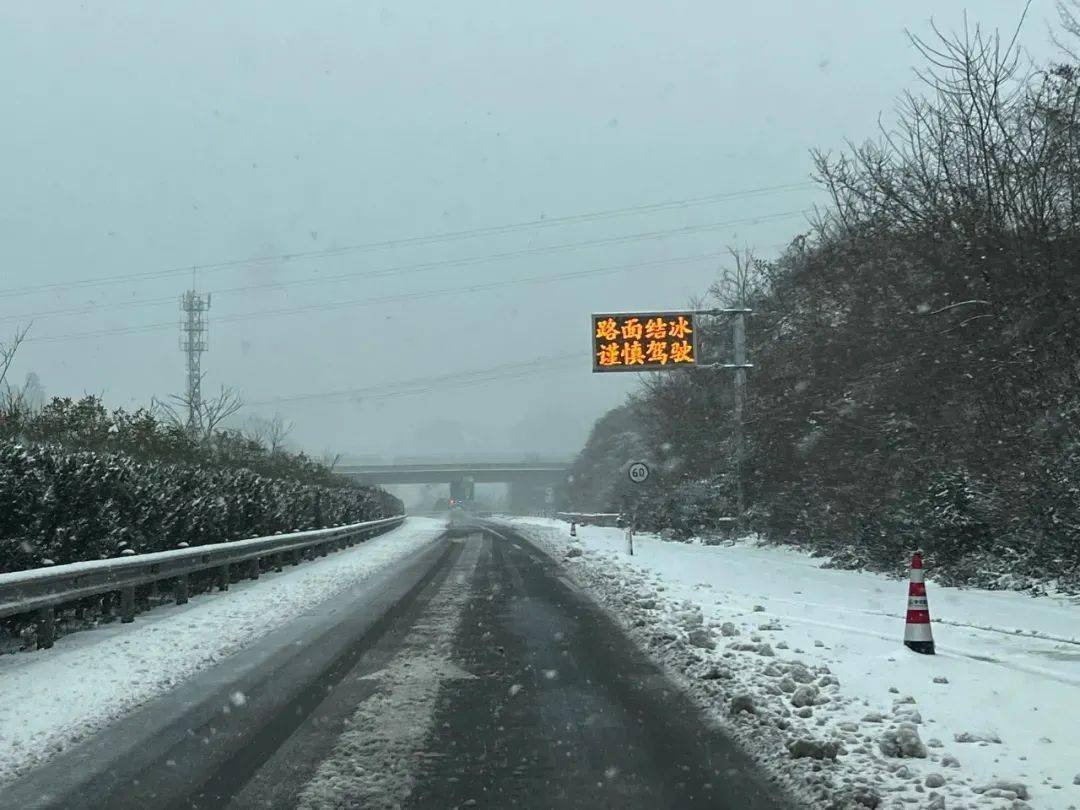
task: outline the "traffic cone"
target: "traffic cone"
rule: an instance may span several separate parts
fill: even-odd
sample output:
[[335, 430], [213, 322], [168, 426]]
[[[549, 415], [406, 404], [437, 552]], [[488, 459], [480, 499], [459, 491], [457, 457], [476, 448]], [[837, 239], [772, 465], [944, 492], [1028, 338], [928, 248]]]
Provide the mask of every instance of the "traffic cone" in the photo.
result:
[[904, 641], [905, 645], [917, 653], [934, 655], [935, 647], [932, 635], [924, 578], [921, 553], [915, 552], [912, 558], [910, 574], [909, 592]]
[[576, 522], [572, 520], [570, 530], [570, 535], [571, 537], [575, 537], [577, 536], [576, 529]]

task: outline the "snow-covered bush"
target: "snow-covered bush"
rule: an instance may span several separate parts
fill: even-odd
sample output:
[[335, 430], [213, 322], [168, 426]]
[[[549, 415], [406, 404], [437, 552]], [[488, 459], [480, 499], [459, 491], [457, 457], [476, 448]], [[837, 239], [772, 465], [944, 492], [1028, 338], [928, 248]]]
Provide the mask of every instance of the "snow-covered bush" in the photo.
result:
[[[1080, 69], [1073, 59], [1010, 77], [1011, 93], [1000, 94], [999, 64], [977, 58], [987, 45], [977, 33], [971, 41], [945, 39], [941, 47], [959, 57], [942, 62], [923, 50], [929, 96], [903, 99], [887, 137], [815, 154], [816, 173], [830, 202], [777, 259], [737, 263], [738, 273], [722, 275], [711, 292], [719, 306], [748, 306], [745, 341], [749, 363], [743, 416], [740, 472], [747, 510], [742, 523], [763, 538], [808, 547], [842, 564], [900, 571], [913, 549], [924, 546], [935, 576], [957, 582], [1004, 587], [1049, 585], [1080, 591], [1080, 307], [1080, 148], [1080, 138], [1062, 142], [1060, 132], [1080, 133]], [[690, 482], [734, 472], [733, 377], [729, 368], [646, 375], [639, 392], [599, 422], [577, 462], [567, 497], [582, 511], [622, 510], [626, 450], [657, 461], [656, 491], [639, 503], [635, 518], [649, 526], [693, 529], [703, 512]], [[726, 319], [696, 322], [695, 329], [712, 362], [733, 358], [732, 328]], [[964, 111], [984, 107], [992, 133]]]
[[993, 490], [985, 480], [978, 479], [962, 468], [935, 473], [932, 477], [918, 511], [924, 524], [922, 531], [922, 546], [933, 559], [942, 564], [954, 563], [966, 556], [979, 554], [987, 549], [993, 542], [993, 522], [997, 512]]
[[270, 477], [242, 468], [197, 466], [192, 464], [142, 461], [120, 452], [70, 451], [61, 448], [0, 442], [0, 572], [40, 566], [45, 558], [58, 564], [115, 556], [126, 548], [141, 553], [176, 548], [181, 542], [194, 546], [300, 529], [310, 529], [400, 514], [401, 502], [379, 489], [349, 485], [331, 486]]

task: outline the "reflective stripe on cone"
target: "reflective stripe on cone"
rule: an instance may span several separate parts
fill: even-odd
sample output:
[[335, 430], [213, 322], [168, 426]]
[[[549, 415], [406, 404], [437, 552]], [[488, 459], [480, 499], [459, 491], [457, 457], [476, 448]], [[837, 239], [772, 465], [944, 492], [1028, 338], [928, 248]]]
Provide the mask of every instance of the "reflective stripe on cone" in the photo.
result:
[[934, 654], [935, 650], [932, 635], [922, 564], [921, 554], [917, 551], [912, 557], [904, 641], [905, 645], [916, 652], [924, 654]]

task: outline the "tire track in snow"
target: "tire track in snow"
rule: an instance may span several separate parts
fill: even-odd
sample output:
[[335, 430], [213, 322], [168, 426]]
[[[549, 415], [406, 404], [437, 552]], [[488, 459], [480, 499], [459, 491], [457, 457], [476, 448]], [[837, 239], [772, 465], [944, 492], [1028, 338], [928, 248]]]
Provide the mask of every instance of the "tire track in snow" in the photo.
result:
[[471, 586], [472, 576], [485, 540], [473, 539], [468, 542], [459, 560], [422, 617], [406, 635], [401, 650], [386, 668], [367, 677], [380, 681], [378, 692], [359, 706], [333, 750], [298, 795], [298, 810], [325, 810], [361, 807], [368, 809], [399, 807], [414, 788], [421, 746], [431, 730], [439, 691], [443, 681], [474, 678], [451, 661], [453, 642]]

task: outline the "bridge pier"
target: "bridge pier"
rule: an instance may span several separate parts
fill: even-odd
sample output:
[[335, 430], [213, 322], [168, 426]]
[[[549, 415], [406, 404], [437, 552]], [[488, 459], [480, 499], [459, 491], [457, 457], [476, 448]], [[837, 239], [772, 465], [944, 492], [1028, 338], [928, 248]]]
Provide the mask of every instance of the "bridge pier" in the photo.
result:
[[548, 501], [547, 492], [553, 485], [549, 482], [530, 480], [518, 480], [509, 482], [509, 508], [512, 513], [519, 514], [526, 514], [553, 509], [553, 504]]
[[449, 484], [450, 488], [450, 497], [453, 501], [460, 502], [471, 502], [475, 496], [475, 483], [471, 477], [462, 477], [462, 478], [450, 480]]

